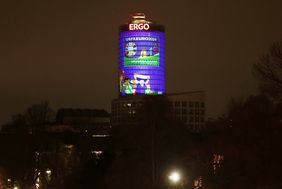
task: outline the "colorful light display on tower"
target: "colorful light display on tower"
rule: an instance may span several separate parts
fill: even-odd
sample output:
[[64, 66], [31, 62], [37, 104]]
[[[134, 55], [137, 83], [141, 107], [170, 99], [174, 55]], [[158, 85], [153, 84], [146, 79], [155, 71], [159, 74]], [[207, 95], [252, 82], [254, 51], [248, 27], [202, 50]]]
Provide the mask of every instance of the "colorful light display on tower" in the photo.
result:
[[142, 12], [136, 14], [132, 15], [132, 20], [127, 24], [121, 26], [119, 36], [119, 57], [120, 85], [119, 87], [121, 96], [130, 95], [136, 95], [140, 94], [157, 95], [165, 93], [165, 35], [163, 26], [145, 20], [145, 16]]

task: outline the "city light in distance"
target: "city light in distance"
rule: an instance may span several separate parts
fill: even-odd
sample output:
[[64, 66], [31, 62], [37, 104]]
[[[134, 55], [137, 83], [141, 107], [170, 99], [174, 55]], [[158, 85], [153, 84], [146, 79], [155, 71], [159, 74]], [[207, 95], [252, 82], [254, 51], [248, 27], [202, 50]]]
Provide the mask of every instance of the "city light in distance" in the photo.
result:
[[49, 169], [47, 169], [46, 172], [47, 174], [51, 174], [51, 170]]

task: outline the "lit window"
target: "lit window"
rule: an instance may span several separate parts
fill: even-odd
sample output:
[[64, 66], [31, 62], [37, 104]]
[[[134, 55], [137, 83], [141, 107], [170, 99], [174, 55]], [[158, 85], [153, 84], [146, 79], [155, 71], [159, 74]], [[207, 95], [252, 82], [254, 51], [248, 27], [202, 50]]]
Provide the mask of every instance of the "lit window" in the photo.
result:
[[97, 159], [101, 159], [102, 155], [103, 155], [103, 151], [98, 151], [94, 150], [96, 151], [91, 151], [91, 152], [96, 158]]
[[213, 161], [213, 170], [215, 175], [217, 170], [217, 169], [221, 167], [224, 160], [224, 156], [221, 154], [214, 154]]
[[195, 179], [194, 182], [194, 188], [196, 189], [197, 187], [197, 189], [202, 187], [202, 179], [203, 178], [199, 177]]
[[105, 134], [96, 134], [91, 136], [94, 138], [100, 138], [109, 137], [109, 135]]

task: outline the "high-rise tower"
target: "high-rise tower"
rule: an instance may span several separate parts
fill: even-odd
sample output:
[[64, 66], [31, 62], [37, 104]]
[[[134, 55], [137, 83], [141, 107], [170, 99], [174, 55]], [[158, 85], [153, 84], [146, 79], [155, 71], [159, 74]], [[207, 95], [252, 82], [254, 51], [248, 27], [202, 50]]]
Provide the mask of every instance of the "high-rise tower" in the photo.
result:
[[148, 120], [147, 116], [155, 110], [152, 109], [156, 106], [152, 102], [162, 102], [165, 106], [165, 115], [171, 120], [177, 120], [177, 123], [181, 122], [186, 125], [193, 132], [200, 132], [205, 126], [205, 91], [195, 91], [176, 93], [167, 93], [165, 89], [165, 27], [152, 21], [148, 21], [143, 13], [136, 13], [131, 15], [130, 19], [127, 23], [120, 26], [119, 31], [119, 97], [112, 100], [111, 122], [112, 126], [130, 124], [141, 124]]
[[135, 13], [131, 15], [129, 22], [121, 26], [119, 32], [119, 88], [120, 96], [135, 95], [159, 95], [165, 93], [165, 36], [164, 27], [153, 22], [147, 21], [144, 13]]

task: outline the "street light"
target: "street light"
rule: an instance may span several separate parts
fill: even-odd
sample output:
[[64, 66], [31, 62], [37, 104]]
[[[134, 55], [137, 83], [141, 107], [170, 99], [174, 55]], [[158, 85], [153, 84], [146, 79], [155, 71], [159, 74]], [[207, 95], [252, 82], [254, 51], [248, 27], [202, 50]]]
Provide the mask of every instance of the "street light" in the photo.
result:
[[179, 172], [178, 171], [174, 171], [170, 173], [168, 177], [169, 181], [174, 184], [178, 184], [181, 179], [181, 176]]

